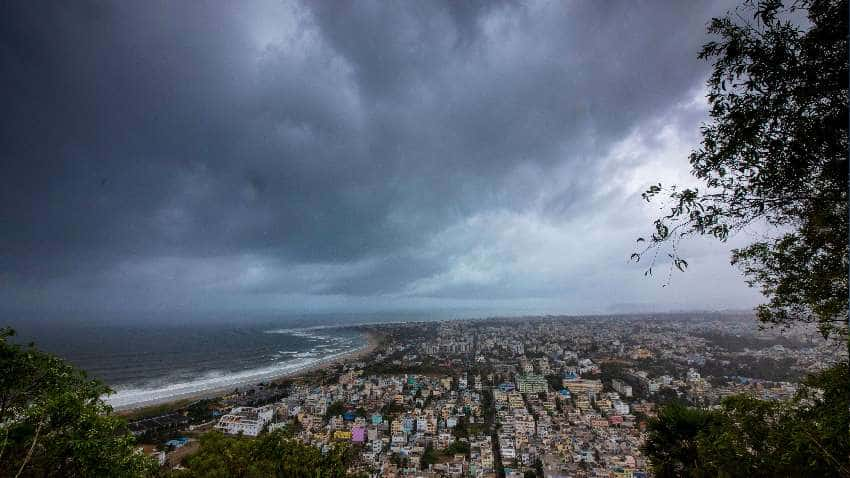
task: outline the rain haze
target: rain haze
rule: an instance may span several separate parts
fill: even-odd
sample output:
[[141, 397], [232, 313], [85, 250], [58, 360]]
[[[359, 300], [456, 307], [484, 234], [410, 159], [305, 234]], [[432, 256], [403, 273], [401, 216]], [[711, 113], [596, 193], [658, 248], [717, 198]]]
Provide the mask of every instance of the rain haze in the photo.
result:
[[708, 118], [704, 84], [710, 66], [696, 58], [708, 19], [734, 7], [723, 2], [250, 2], [4, 2], [0, 18], [0, 312], [8, 318], [101, 316], [120, 323], [160, 314], [199, 317], [261, 313], [432, 311], [520, 312], [581, 314], [641, 311], [749, 309], [761, 298], [729, 263], [729, 249], [752, 241], [756, 232], [743, 232], [726, 243], [694, 239], [681, 243], [690, 268], [670, 275], [661, 257], [653, 277], [644, 277], [645, 265], [628, 261], [637, 237], [649, 232], [662, 204], [644, 202], [639, 195], [654, 182], [692, 184], [687, 154], [698, 144], [700, 123]]

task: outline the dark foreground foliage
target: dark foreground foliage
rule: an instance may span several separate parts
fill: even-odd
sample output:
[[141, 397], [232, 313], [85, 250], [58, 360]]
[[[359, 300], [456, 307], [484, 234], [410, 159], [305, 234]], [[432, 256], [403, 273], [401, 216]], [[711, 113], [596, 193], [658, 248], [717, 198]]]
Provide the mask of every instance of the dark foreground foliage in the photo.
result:
[[264, 478], [268, 477], [291, 478], [342, 478], [348, 476], [346, 471], [350, 456], [346, 447], [339, 445], [324, 455], [315, 447], [301, 443], [280, 429], [253, 439], [238, 437], [228, 437], [218, 432], [211, 432], [202, 436], [200, 450], [187, 459], [185, 465], [188, 469], [175, 472], [169, 475], [176, 478]]
[[146, 476], [154, 472], [156, 465], [152, 460], [137, 452], [132, 435], [127, 430], [123, 419], [112, 414], [112, 409], [99, 398], [110, 390], [99, 381], [88, 379], [84, 373], [52, 355], [37, 350], [33, 345], [23, 346], [13, 343], [8, 339], [15, 333], [10, 329], [1, 329], [0, 334], [0, 476], [19, 477], [126, 477]]
[[726, 398], [719, 409], [707, 410], [673, 404], [663, 407], [657, 418], [650, 420], [645, 450], [658, 477], [732, 477], [785, 476], [790, 477], [835, 476], [850, 476], [850, 374], [845, 362], [808, 378], [795, 399], [789, 402], [766, 401], [744, 395], [738, 395]]

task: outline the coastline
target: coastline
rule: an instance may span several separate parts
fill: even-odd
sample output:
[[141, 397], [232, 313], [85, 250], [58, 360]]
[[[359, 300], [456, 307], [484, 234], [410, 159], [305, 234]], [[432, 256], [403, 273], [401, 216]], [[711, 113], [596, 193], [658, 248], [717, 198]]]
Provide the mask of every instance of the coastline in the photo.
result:
[[112, 405], [113, 411], [122, 416], [145, 414], [145, 409], [157, 409], [167, 410], [184, 406], [195, 400], [217, 398], [230, 392], [237, 388], [253, 387], [262, 382], [270, 382], [301, 377], [345, 363], [359, 360], [373, 353], [380, 343], [380, 334], [371, 330], [357, 330], [363, 337], [366, 343], [359, 347], [343, 353], [319, 360], [296, 370], [282, 371], [278, 374], [272, 375], [260, 381], [253, 379], [235, 383], [222, 387], [201, 391], [184, 393], [158, 399], [154, 399], [123, 405]]

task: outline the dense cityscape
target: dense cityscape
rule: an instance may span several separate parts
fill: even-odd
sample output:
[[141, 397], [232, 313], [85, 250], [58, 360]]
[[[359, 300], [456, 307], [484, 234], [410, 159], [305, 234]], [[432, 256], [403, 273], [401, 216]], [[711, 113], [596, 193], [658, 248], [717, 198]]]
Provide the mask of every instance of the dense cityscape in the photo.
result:
[[787, 400], [795, 394], [800, 379], [807, 373], [817, 371], [846, 356], [846, 350], [822, 339], [814, 329], [760, 330], [748, 314], [693, 314], [649, 316], [545, 317], [389, 324], [360, 328], [374, 340], [372, 353], [354, 362], [336, 364], [299, 376], [238, 390], [221, 398], [197, 400], [165, 413], [149, 414], [130, 422], [131, 430], [163, 467], [180, 469], [183, 460], [197, 448], [197, 436], [212, 429], [247, 439], [279, 429], [324, 453], [342, 444], [354, 455], [349, 472], [372, 477], [651, 477], [642, 449], [647, 423], [661, 405], [677, 401], [699, 407], [713, 407], [728, 395], [744, 393], [766, 400]]
[[569, 1], [328, 2], [297, 0], [230, 2], [10, 1], [0, 3], [0, 96], [4, 107], [0, 132], [0, 478], [509, 478], [850, 477], [850, 175], [848, 119], [850, 0]]

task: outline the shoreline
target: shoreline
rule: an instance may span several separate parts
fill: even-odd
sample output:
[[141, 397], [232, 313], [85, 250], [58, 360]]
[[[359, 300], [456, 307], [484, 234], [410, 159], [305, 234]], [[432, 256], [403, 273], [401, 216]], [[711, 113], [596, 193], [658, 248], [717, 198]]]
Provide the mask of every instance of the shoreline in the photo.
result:
[[243, 381], [212, 389], [182, 393], [158, 399], [154, 399], [123, 405], [112, 405], [114, 413], [123, 416], [141, 414], [147, 409], [160, 408], [166, 410], [180, 407], [197, 400], [216, 398], [220, 397], [234, 390], [258, 385], [263, 382], [267, 383], [287, 379], [297, 378], [344, 363], [359, 360], [373, 353], [380, 343], [380, 334], [374, 331], [366, 330], [358, 330], [365, 340], [365, 344], [355, 349], [317, 361], [296, 370], [282, 371], [278, 374], [272, 375], [261, 380], [253, 379]]

